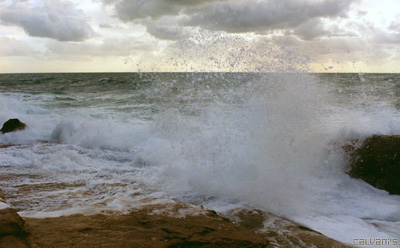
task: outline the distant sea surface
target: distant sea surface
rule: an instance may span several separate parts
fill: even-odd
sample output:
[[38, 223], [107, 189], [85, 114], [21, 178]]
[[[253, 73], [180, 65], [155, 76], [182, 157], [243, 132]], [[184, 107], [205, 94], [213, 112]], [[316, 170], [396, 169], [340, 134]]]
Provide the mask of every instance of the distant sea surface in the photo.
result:
[[0, 144], [10, 146], [0, 149], [0, 186], [8, 196], [8, 201], [22, 216], [45, 217], [79, 213], [124, 212], [139, 206], [184, 201], [210, 208], [222, 213], [235, 209], [258, 208], [296, 221], [344, 243], [353, 244], [353, 239], [400, 239], [400, 196], [390, 195], [385, 191], [376, 189], [361, 180], [350, 178], [346, 173], [346, 161], [338, 146], [351, 139], [368, 137], [373, 134], [400, 134], [400, 74], [313, 74], [291, 73], [284, 74], [236, 73], [72, 73], [67, 74], [0, 74], [0, 124], [11, 118], [18, 118], [29, 126], [26, 130], [0, 135]]

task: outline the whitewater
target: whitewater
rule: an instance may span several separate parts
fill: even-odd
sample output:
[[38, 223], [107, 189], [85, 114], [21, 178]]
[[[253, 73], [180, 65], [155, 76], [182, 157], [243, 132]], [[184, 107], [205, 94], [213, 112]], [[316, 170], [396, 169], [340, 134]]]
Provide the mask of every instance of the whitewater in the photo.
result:
[[225, 214], [234, 209], [259, 209], [293, 220], [346, 244], [354, 245], [355, 240], [366, 239], [398, 240], [400, 236], [400, 196], [377, 189], [361, 180], [349, 177], [346, 173], [346, 157], [341, 147], [352, 139], [361, 139], [374, 134], [400, 134], [400, 74], [317, 74], [289, 72], [285, 73], [132, 73], [0, 74], [0, 124], [11, 118], [18, 118], [29, 126], [26, 130], [0, 135], [0, 181], [0, 186], [8, 196], [8, 203], [25, 217], [47, 217], [81, 213], [88, 214], [118, 211], [125, 212], [135, 207], [184, 201]]

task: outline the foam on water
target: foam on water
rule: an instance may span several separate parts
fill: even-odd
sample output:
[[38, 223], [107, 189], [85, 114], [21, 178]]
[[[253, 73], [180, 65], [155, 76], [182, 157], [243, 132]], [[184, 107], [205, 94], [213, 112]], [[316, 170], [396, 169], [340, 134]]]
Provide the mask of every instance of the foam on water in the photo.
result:
[[[9, 201], [24, 215], [37, 217], [116, 210], [124, 211], [146, 204], [167, 204], [179, 199], [201, 204], [222, 212], [228, 212], [233, 208], [248, 206], [262, 209], [299, 222], [340, 241], [351, 244], [355, 238], [392, 239], [400, 237], [400, 197], [375, 188], [360, 180], [351, 178], [345, 173], [343, 153], [338, 147], [349, 139], [376, 134], [400, 134], [400, 116], [395, 108], [385, 104], [357, 105], [335, 104], [335, 95], [314, 76], [302, 73], [280, 73], [260, 75], [237, 75], [236, 81], [233, 75], [206, 76], [192, 76], [186, 80], [161, 80], [147, 92], [152, 99], [155, 110], [146, 119], [133, 117], [131, 113], [99, 104], [80, 107], [54, 107], [55, 96], [43, 93], [43, 98], [27, 93], [3, 93], [0, 98], [0, 122], [6, 121], [10, 116], [19, 118], [30, 126], [26, 131], [0, 135], [0, 144], [19, 144], [0, 149], [2, 172], [16, 176], [0, 186], [17, 197]], [[101, 98], [112, 100], [112, 94], [94, 96], [87, 94], [94, 102]], [[115, 98], [129, 106], [134, 105], [117, 93]], [[234, 78], [226, 81], [227, 76]]]
[[150, 155], [159, 157], [157, 164], [163, 168], [163, 175], [168, 191], [183, 191], [194, 192], [247, 202], [251, 205], [299, 221], [336, 239], [351, 244], [355, 238], [372, 237], [378, 239], [396, 238], [400, 237], [400, 197], [391, 195], [384, 191], [376, 189], [361, 180], [350, 178], [344, 171], [343, 153], [336, 148], [349, 139], [376, 134], [398, 134], [400, 121], [397, 111], [390, 107], [384, 106], [375, 108], [333, 109], [326, 105], [329, 95], [309, 75], [276, 75], [266, 82], [248, 83], [242, 99], [243, 105], [234, 111], [226, 111], [225, 106], [221, 104], [210, 106], [203, 116], [182, 116], [173, 111], [164, 113], [156, 119], [161, 140]]
[[[328, 106], [330, 96], [314, 77], [306, 74], [270, 74], [257, 80], [251, 79], [239, 87], [212, 88], [211, 82], [206, 83], [195, 92], [183, 87], [172, 97], [167, 89], [163, 92], [162, 85], [157, 90], [172, 100], [171, 107], [160, 112], [148, 121], [128, 120], [124, 111], [110, 119], [107, 112], [100, 108], [48, 109], [43, 103], [34, 104], [22, 94], [2, 95], [1, 102], [3, 111], [0, 119], [4, 121], [9, 116], [15, 116], [29, 124], [27, 131], [0, 135], [0, 143], [22, 145], [1, 149], [2, 165], [18, 167], [7, 169], [15, 173], [40, 174], [40, 181], [30, 177], [15, 179], [14, 186], [20, 189], [28, 185], [33, 186], [39, 182], [66, 184], [53, 191], [31, 191], [31, 195], [24, 195], [25, 201], [20, 207], [24, 216], [54, 216], [78, 212], [91, 213], [97, 208], [102, 211], [119, 210], [123, 211], [142, 204], [171, 202], [173, 198], [188, 199], [221, 211], [227, 211], [232, 207], [247, 205], [293, 219], [340, 241], [351, 243], [356, 238], [372, 237], [385, 239], [399, 237], [400, 209], [400, 197], [391, 195], [345, 174], [343, 156], [336, 146], [350, 138], [367, 136], [374, 133], [399, 134], [400, 119], [396, 110], [387, 106], [379, 106], [375, 108], [343, 108]], [[173, 101], [191, 98], [202, 99], [201, 109], [194, 114]], [[200, 200], [205, 196], [214, 196], [216, 200]], [[44, 201], [32, 206], [28, 203]], [[231, 97], [213, 97], [226, 94]]]

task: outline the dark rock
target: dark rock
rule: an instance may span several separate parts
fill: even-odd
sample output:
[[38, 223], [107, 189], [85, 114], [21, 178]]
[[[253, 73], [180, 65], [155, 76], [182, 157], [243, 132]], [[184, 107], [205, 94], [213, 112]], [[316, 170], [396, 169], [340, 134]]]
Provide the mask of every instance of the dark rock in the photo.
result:
[[[400, 135], [393, 135], [389, 136], [379, 135], [374, 135], [365, 139], [360, 146], [352, 145], [347, 145], [344, 149], [349, 156], [349, 170], [346, 172], [352, 177], [361, 179], [377, 188], [385, 190], [392, 194], [400, 195]], [[354, 142], [355, 145], [358, 142]]]
[[11, 235], [6, 235], [8, 236], [1, 237], [0, 240], [0, 247], [5, 248], [28, 248], [30, 247], [28, 243], [22, 239], [18, 237]]
[[24, 231], [24, 222], [22, 218], [12, 209], [11, 208], [7, 208], [5, 209], [1, 209], [0, 212], [0, 236], [12, 235], [17, 236], [23, 236], [25, 232]]
[[18, 119], [10, 119], [4, 123], [2, 129], [0, 130], [3, 134], [16, 131], [23, 130], [26, 128], [26, 124], [22, 122]]
[[30, 246], [26, 238], [28, 234], [26, 233], [23, 220], [11, 207], [6, 209], [0, 209], [0, 247], [9, 248], [26, 248], [30, 247]]
[[[28, 233], [25, 230], [25, 222], [18, 214], [14, 209], [9, 208], [0, 209], [0, 248], [26, 248], [30, 247], [29, 243], [27, 240]], [[4, 194], [0, 188], [0, 203], [5, 203]]]

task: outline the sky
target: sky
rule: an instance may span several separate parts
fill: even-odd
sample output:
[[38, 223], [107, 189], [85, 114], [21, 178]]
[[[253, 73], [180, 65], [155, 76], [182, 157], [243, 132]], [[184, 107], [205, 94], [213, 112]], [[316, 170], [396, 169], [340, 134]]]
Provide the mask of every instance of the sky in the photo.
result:
[[193, 0], [0, 0], [0, 73], [39, 72], [116, 72], [179, 71], [256, 71], [261, 72], [302, 70], [312, 72], [355, 72], [362, 73], [377, 72], [400, 73], [400, 0]]

